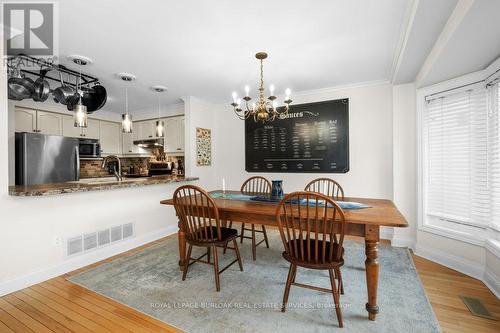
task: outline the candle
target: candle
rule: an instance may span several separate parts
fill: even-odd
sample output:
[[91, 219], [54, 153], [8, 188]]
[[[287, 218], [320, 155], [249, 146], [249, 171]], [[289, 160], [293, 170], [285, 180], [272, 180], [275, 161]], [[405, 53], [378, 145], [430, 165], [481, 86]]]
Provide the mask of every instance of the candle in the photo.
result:
[[291, 92], [290, 88], [287, 88], [285, 91], [286, 96], [286, 100], [289, 100], [290, 98]]
[[225, 178], [222, 178], [222, 189], [224, 193], [226, 189], [225, 182]]
[[236, 103], [237, 95], [237, 93], [235, 92], [232, 93], [233, 102]]
[[245, 88], [246, 95], [248, 98], [249, 94], [250, 89], [248, 85], [246, 85]]
[[274, 95], [275, 86], [271, 84], [269, 88], [270, 94], [271, 96], [275, 96]]

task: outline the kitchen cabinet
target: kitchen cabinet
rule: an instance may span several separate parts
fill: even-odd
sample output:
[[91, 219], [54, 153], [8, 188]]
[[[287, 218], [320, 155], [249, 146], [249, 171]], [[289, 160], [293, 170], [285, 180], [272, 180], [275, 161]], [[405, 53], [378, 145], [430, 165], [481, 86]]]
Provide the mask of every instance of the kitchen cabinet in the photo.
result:
[[137, 131], [138, 136], [138, 140], [148, 139], [152, 139], [156, 138], [155, 128], [156, 122], [155, 124], [155, 120], [148, 120], [144, 121], [141, 121], [134, 123], [135, 130]]
[[120, 123], [111, 122], [107, 121], [99, 121], [99, 137], [101, 148], [101, 153], [105, 155], [108, 154], [120, 154], [120, 148], [121, 128]]
[[164, 151], [171, 154], [184, 153], [184, 117], [173, 117], [164, 119], [165, 125], [165, 142]]
[[63, 127], [62, 136], [95, 139], [99, 139], [99, 120], [92, 119], [88, 119], [88, 127], [84, 128], [74, 127], [74, 120], [72, 116], [63, 116], [63, 122], [62, 129]]
[[55, 113], [42, 111], [37, 111], [37, 132], [44, 134], [53, 135], [62, 135], [62, 123], [63, 115]]
[[95, 119], [88, 119], [88, 126], [87, 128], [83, 128], [82, 131], [83, 137], [91, 139], [99, 139], [100, 135], [100, 121]]
[[81, 137], [82, 135], [82, 129], [74, 126], [74, 120], [72, 116], [63, 116], [63, 126], [62, 135], [66, 137]]
[[15, 109], [15, 132], [36, 132], [37, 128], [36, 127], [36, 110], [17, 107]]

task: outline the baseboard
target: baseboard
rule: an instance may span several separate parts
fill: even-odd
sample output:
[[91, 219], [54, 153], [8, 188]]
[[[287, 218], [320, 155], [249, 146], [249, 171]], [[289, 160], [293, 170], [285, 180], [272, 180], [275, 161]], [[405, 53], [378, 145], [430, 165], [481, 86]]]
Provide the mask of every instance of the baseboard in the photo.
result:
[[391, 246], [396, 247], [405, 247], [415, 250], [416, 246], [416, 240], [412, 238], [408, 238], [395, 236], [391, 239]]
[[2, 296], [44, 281], [54, 278], [61, 275], [116, 255], [148, 243], [175, 233], [179, 230], [176, 225], [146, 233], [116, 244], [117, 245], [108, 246], [84, 255], [75, 256], [53, 266], [41, 269], [10, 280], [1, 282], [0, 285], [0, 296]]
[[439, 250], [433, 249], [427, 247], [423, 248], [417, 244], [415, 254], [419, 256], [450, 268], [477, 279], [483, 280], [484, 269], [484, 265], [478, 265], [476, 262], [459, 257]]
[[497, 276], [494, 272], [490, 270], [486, 267], [483, 278], [483, 281], [488, 288], [493, 292], [498, 299], [500, 299], [500, 276]]
[[380, 239], [390, 240], [393, 238], [393, 234], [394, 234], [393, 228], [389, 227], [382, 227], [380, 230]]

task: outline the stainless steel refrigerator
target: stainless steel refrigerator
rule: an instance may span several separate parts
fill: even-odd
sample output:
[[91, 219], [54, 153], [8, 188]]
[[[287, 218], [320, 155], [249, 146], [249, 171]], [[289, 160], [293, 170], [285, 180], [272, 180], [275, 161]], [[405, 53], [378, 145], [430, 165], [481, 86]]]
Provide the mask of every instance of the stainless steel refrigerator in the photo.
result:
[[80, 167], [78, 143], [78, 139], [60, 136], [31, 133], [15, 133], [15, 181], [16, 185], [28, 185], [52, 183], [60, 183], [70, 181], [74, 181], [79, 179]]

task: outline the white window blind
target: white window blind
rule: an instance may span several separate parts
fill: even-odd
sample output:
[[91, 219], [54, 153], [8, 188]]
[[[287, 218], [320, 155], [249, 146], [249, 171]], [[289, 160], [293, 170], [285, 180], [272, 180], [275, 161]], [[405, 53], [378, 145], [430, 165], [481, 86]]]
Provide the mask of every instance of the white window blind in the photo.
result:
[[491, 200], [488, 190], [488, 112], [486, 91], [484, 87], [453, 93], [427, 101], [426, 113], [424, 119], [425, 142], [424, 149], [425, 195], [425, 211], [426, 219], [436, 219], [483, 227], [488, 224]]
[[491, 210], [490, 227], [500, 231], [500, 85], [497, 83], [488, 87], [488, 189], [490, 193], [490, 204]]

